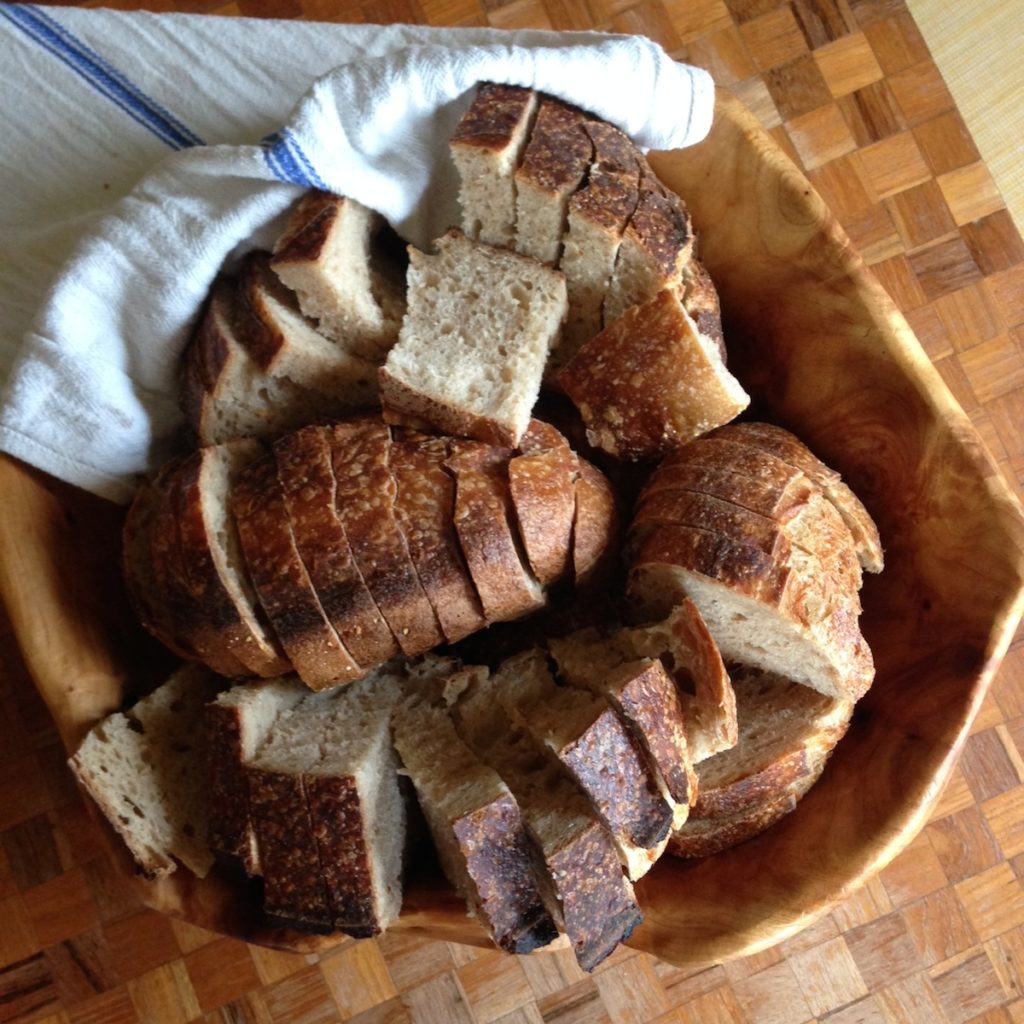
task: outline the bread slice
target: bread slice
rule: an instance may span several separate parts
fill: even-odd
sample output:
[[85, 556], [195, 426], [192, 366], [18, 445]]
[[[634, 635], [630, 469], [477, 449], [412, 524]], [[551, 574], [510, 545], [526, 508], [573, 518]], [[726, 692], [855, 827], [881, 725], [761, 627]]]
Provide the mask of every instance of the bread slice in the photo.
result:
[[652, 618], [661, 616], [686, 596], [696, 603], [724, 658], [781, 674], [841, 700], [857, 700], [870, 686], [874, 673], [870, 651], [858, 628], [858, 607], [848, 601], [832, 608], [828, 603], [829, 582], [814, 559], [809, 560], [810, 573], [781, 563], [762, 551], [714, 533], [683, 526], [661, 526], [651, 531], [630, 555], [629, 593], [638, 610]]
[[295, 675], [234, 686], [203, 707], [203, 721], [210, 814], [208, 832], [209, 845], [214, 852], [240, 861], [249, 875], [262, 874], [250, 809], [246, 764], [252, 760], [280, 714], [308, 695], [309, 690]]
[[316, 322], [318, 331], [345, 350], [379, 365], [397, 339], [404, 310], [404, 268], [390, 262], [375, 241], [387, 229], [383, 217], [353, 199], [312, 189], [300, 199], [274, 249], [271, 267], [283, 283], [295, 293], [303, 315]]
[[331, 424], [329, 434], [336, 486], [336, 508], [357, 565], [369, 591], [404, 654], [412, 656], [428, 650], [442, 642], [443, 636], [432, 607], [419, 580], [395, 512], [396, 484], [390, 468], [391, 438], [388, 426], [376, 418], [367, 418]]
[[202, 616], [222, 638], [223, 645], [249, 673], [268, 678], [290, 670], [290, 665], [260, 605], [243, 556], [237, 528], [229, 510], [230, 498], [235, 482], [246, 466], [264, 453], [261, 445], [253, 439], [241, 439], [201, 448], [185, 459], [174, 476], [174, 485], [168, 500], [179, 529], [179, 542], [190, 596]]
[[513, 522], [513, 511], [507, 475], [509, 451], [474, 441], [452, 440], [446, 465], [454, 475], [456, 481], [454, 515], [455, 529], [488, 623], [515, 619], [543, 607], [545, 600], [544, 590], [525, 565]]
[[237, 479], [231, 497], [231, 510], [237, 525], [241, 548], [256, 592], [279, 640], [295, 670], [306, 684], [316, 690], [359, 678], [363, 671], [342, 642], [326, 615], [297, 549], [290, 523], [284, 494], [273, 455], [268, 452], [244, 468]]
[[453, 229], [437, 241], [435, 256], [412, 250], [409, 274], [409, 305], [399, 339], [379, 373], [380, 394], [388, 421], [405, 422], [406, 416], [430, 424], [443, 432], [515, 447], [527, 428], [539, 391], [548, 354], [557, 339], [568, 306], [563, 274], [528, 257], [480, 243]]
[[593, 144], [585, 128], [588, 116], [578, 109], [552, 97], [541, 95], [532, 129], [514, 178], [516, 198], [516, 251], [556, 267], [559, 263], [566, 226], [569, 198], [583, 182], [592, 161]]
[[572, 543], [572, 565], [577, 588], [599, 586], [615, 566], [619, 554], [617, 542], [621, 528], [621, 519], [616, 494], [607, 478], [594, 465], [579, 458], [575, 489], [575, 502]]
[[263, 370], [246, 349], [242, 297], [238, 280], [222, 275], [214, 284], [205, 312], [183, 355], [181, 375], [181, 402], [186, 421], [201, 445], [210, 445], [245, 437], [269, 438], [320, 416], [340, 415], [351, 408], [344, 399], [299, 386], [290, 379]]
[[171, 636], [180, 637], [199, 659], [219, 674], [230, 677], [251, 674], [230, 648], [217, 622], [213, 621], [197, 602], [187, 567], [187, 561], [191, 553], [182, 548], [179, 520], [174, 498], [178, 477], [185, 463], [184, 457], [172, 459], [167, 472], [158, 474], [151, 516], [149, 542], [153, 579], [156, 588], [152, 596]]
[[179, 862], [200, 878], [205, 877], [215, 860], [207, 841], [208, 797], [202, 752], [202, 708], [215, 696], [223, 681], [204, 667], [189, 665], [178, 670], [154, 692], [125, 712], [116, 713], [94, 725], [68, 763], [73, 773], [123, 840], [143, 873], [150, 879], [167, 876], [176, 870]]
[[762, 422], [743, 422], [715, 432], [712, 436], [755, 447], [771, 453], [784, 462], [801, 470], [820, 487], [839, 512], [854, 538], [857, 553], [863, 567], [870, 572], [881, 572], [884, 566], [884, 557], [877, 527], [861, 501], [843, 481], [838, 473], [816, 458], [807, 446], [793, 434], [778, 426]]
[[532, 90], [503, 84], [481, 83], [470, 106], [459, 122], [450, 140], [450, 151], [461, 180], [459, 199], [462, 211], [463, 230], [468, 237], [496, 246], [512, 247], [516, 237], [516, 195], [515, 172], [526, 144], [537, 103], [537, 96]]
[[199, 660], [199, 656], [181, 633], [171, 622], [168, 607], [162, 598], [160, 585], [157, 579], [152, 550], [153, 523], [158, 504], [163, 503], [165, 490], [161, 477], [175, 472], [176, 463], [173, 459], [152, 477], [142, 481], [136, 491], [127, 512], [122, 530], [121, 569], [131, 607], [142, 625], [151, 635], [184, 660]]
[[524, 824], [539, 849], [546, 869], [541, 891], [554, 921], [569, 940], [580, 967], [591, 972], [629, 935], [642, 918], [629, 880], [624, 876], [612, 839], [571, 779], [522, 732], [515, 728], [502, 708], [493, 677], [477, 669], [451, 707], [460, 737], [507, 782], [519, 805]]
[[557, 685], [543, 652], [535, 648], [504, 661], [496, 672], [496, 687], [508, 715], [534, 738], [535, 742], [568, 771], [609, 830], [632, 881], [646, 873], [662, 853], [670, 830], [672, 811], [659, 792], [642, 749], [614, 708], [603, 698], [582, 690]]
[[520, 535], [531, 570], [542, 586], [549, 586], [568, 575], [572, 550], [572, 534], [576, 503], [575, 488], [579, 470], [579, 460], [564, 437], [552, 427], [534, 419], [521, 443], [521, 453], [508, 462], [509, 490]]
[[390, 716], [404, 685], [405, 678], [380, 670], [343, 689], [312, 695], [281, 711], [246, 769], [256, 838], [263, 872], [265, 913], [279, 922], [316, 931], [341, 930], [360, 938], [377, 933], [398, 916], [401, 900], [401, 875], [405, 844], [405, 808], [400, 788], [397, 762], [390, 740]]
[[632, 307], [648, 302], [665, 289], [678, 297], [684, 290], [684, 273], [693, 255], [695, 240], [689, 214], [683, 201], [659, 181], [645, 159], [638, 154], [639, 174], [637, 203], [625, 227], [603, 305], [603, 324], [610, 325]]
[[779, 676], [740, 666], [732, 666], [731, 675], [736, 695], [739, 736], [735, 746], [703, 762], [698, 769], [700, 789], [692, 817], [712, 819], [734, 816], [776, 798], [809, 773], [819, 771], [819, 765], [831, 752], [847, 730], [854, 706], [852, 702], [827, 697], [807, 687]]
[[328, 427], [312, 425], [284, 435], [274, 442], [273, 450], [288, 516], [297, 550], [326, 615], [355, 662], [361, 667], [368, 668], [387, 661], [399, 651], [398, 644], [372, 597], [357, 566], [338, 512], [332, 453]]
[[455, 525], [455, 481], [445, 465], [451, 451], [448, 439], [394, 428], [389, 463], [396, 483], [395, 516], [407, 543], [413, 564], [447, 641], [455, 642], [487, 625], [482, 605], [460, 547]]
[[665, 289], [639, 305], [632, 306], [601, 332], [583, 345], [557, 375], [557, 383], [577, 407], [584, 421], [590, 443], [615, 456], [634, 460], [659, 458], [697, 436], [734, 418], [749, 405], [749, 396], [725, 366], [715, 344], [701, 335], [673, 289]]
[[571, 635], [567, 638], [551, 640], [548, 647], [558, 666], [558, 677], [570, 685], [585, 689], [608, 700], [627, 724], [645, 752], [649, 768], [661, 795], [672, 811], [672, 829], [677, 830], [686, 820], [697, 791], [697, 781], [687, 747], [684, 716], [675, 684], [660, 662], [652, 659], [641, 659], [623, 662], [619, 657], [603, 657], [602, 646], [595, 632], [590, 636]]
[[565, 273], [569, 300], [569, 313], [561, 343], [552, 355], [555, 366], [564, 365], [581, 345], [597, 334], [604, 326], [602, 312], [604, 297], [609, 287], [622, 237], [638, 202], [639, 170], [636, 150], [632, 142], [616, 128], [601, 121], [589, 120], [585, 126], [593, 144], [593, 158], [586, 182], [570, 198], [560, 269]]
[[534, 854], [517, 802], [505, 782], [460, 739], [442, 697], [428, 687], [419, 689], [396, 709], [393, 720], [394, 742], [402, 763], [413, 784], [436, 847], [444, 873], [499, 948], [523, 954], [551, 943], [557, 936], [556, 927], [544, 905], [534, 867]]

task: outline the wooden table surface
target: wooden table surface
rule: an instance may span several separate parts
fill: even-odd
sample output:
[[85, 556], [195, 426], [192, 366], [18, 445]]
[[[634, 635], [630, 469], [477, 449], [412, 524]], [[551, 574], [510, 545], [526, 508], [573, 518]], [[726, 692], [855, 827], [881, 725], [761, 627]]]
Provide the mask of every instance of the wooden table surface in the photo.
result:
[[[230, 941], [140, 908], [119, 882], [68, 772], [55, 731], [19, 657], [9, 623], [0, 623], [0, 1021], [119, 1024], [207, 1021], [295, 1024], [338, 1021], [509, 1024], [734, 1024], [871, 1024], [1024, 1023], [1024, 634], [1020, 630], [944, 796], [918, 839], [874, 880], [811, 929], [760, 955], [700, 971], [680, 970], [623, 947], [591, 976], [581, 974], [568, 951], [521, 958], [399, 935], [343, 944], [319, 958], [277, 953]], [[903, 0], [589, 0], [577, 9], [563, 0], [343, 0], [336, 4], [299, 0], [242, 0], [226, 7], [185, 0], [123, 6], [274, 16], [566, 28], [588, 27], [650, 34], [676, 57], [706, 67], [755, 111], [781, 146], [801, 164], [895, 300], [1018, 493], [1024, 479], [1024, 243]]]

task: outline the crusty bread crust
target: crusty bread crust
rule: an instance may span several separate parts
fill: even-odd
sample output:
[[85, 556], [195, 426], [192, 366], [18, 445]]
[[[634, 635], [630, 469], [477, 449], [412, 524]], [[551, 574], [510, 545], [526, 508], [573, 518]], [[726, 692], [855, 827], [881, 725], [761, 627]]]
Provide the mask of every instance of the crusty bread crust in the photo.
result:
[[486, 626], [482, 605], [460, 547], [454, 524], [455, 504], [455, 481], [445, 466], [451, 450], [448, 439], [395, 428], [389, 463], [397, 485], [395, 514], [406, 540], [416, 571], [448, 642], [455, 642]]
[[614, 566], [618, 556], [617, 540], [621, 529], [621, 517], [615, 492], [602, 472], [585, 460], [579, 458], [575, 489], [575, 507], [573, 523], [572, 556], [573, 571], [577, 587], [599, 585]]
[[313, 425], [282, 436], [272, 445], [290, 523], [298, 552], [328, 618], [357, 664], [366, 668], [382, 663], [397, 653], [398, 644], [373, 600], [359, 571], [337, 511], [335, 482], [330, 441], [326, 427]]
[[287, 507], [273, 456], [269, 452], [243, 469], [230, 500], [242, 547], [255, 589], [280, 641], [298, 674], [308, 686], [316, 690], [360, 677], [362, 670], [344, 646], [326, 616], [297, 550], [288, 517]]
[[523, 563], [512, 521], [513, 513], [507, 475], [509, 451], [477, 442], [456, 439], [451, 442], [450, 455], [446, 463], [456, 479], [454, 522], [461, 547], [481, 601], [486, 620], [490, 623], [514, 619], [543, 607], [545, 600], [542, 588]]
[[411, 656], [422, 653], [441, 643], [443, 636], [432, 607], [419, 580], [395, 513], [396, 484], [389, 466], [391, 443], [389, 427], [379, 420], [368, 417], [333, 425], [329, 428], [336, 488], [336, 507], [356, 563], [370, 592], [403, 652]]

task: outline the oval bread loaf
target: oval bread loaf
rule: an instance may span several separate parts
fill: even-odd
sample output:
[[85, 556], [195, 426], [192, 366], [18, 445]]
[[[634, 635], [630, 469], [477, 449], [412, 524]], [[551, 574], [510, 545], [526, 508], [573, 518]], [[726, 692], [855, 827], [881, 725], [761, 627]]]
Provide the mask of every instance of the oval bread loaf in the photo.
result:
[[[570, 529], [573, 519], [586, 521], [587, 563], [598, 563], [615, 533], [615, 511], [610, 503], [593, 501], [573, 488], [576, 467], [585, 472], [592, 491], [612, 493], [601, 472], [576, 457], [556, 429], [536, 423], [520, 450], [421, 434], [368, 417], [308, 427], [277, 439], [267, 451], [253, 442], [232, 442], [232, 452], [249, 443], [258, 457], [195, 496], [208, 528], [185, 531], [171, 528], [183, 510], [173, 497], [193, 482], [195, 457], [175, 463], [158, 475], [159, 486], [145, 485], [129, 515], [125, 543], [134, 553], [123, 560], [127, 586], [149, 629], [168, 646], [230, 677], [273, 676], [293, 668], [312, 689], [330, 688], [361, 677], [399, 652], [412, 657], [497, 622], [520, 617], [544, 606], [547, 589], [579, 573], [581, 531]], [[235, 595], [249, 595], [255, 605], [247, 611], [252, 632], [258, 628], [272, 657], [258, 659], [239, 638], [238, 607], [226, 600], [223, 585], [184, 586], [179, 580], [210, 580], [212, 536], [231, 555], [229, 568]], [[519, 468], [545, 447], [561, 456], [564, 480], [558, 487], [527, 486]], [[230, 462], [226, 446], [203, 448], [202, 463]], [[168, 588], [173, 588], [173, 618], [150, 611], [167, 605]]]

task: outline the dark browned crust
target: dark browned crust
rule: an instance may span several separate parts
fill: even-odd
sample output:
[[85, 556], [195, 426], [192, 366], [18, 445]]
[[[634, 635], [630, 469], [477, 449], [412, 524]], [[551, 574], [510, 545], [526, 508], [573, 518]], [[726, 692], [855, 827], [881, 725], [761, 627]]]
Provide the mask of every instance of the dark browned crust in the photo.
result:
[[212, 396], [216, 395], [229, 361], [242, 353], [234, 338], [238, 284], [235, 279], [221, 275], [213, 284], [210, 297], [198, 326], [186, 345], [180, 365], [179, 384], [179, 400], [186, 422], [196, 436], [202, 436], [204, 415]]
[[582, 734], [552, 749], [589, 798], [612, 833], [641, 848], [650, 849], [663, 840], [671, 826], [672, 810], [655, 788], [639, 745], [615, 710], [607, 703]]
[[[265, 639], [254, 634], [220, 575], [211, 550], [211, 542], [204, 515], [204, 470], [216, 456], [214, 447], [203, 447], [187, 457], [176, 474], [169, 497], [177, 523], [186, 583], [198, 614], [213, 634], [222, 637], [225, 648], [250, 672], [265, 677], [279, 675], [290, 670], [290, 663], [268, 629]], [[258, 444], [251, 444], [253, 459], [263, 451]], [[252, 614], [258, 615], [259, 607], [252, 609]], [[228, 444], [246, 444], [250, 442], [228, 442]], [[240, 565], [238, 572], [245, 572], [245, 567]]]
[[252, 834], [247, 776], [241, 758], [241, 727], [237, 708], [225, 707], [214, 702], [205, 705], [203, 722], [210, 812], [208, 827], [208, 840], [210, 847], [215, 853], [238, 859], [249, 874], [254, 874], [258, 868], [258, 859], [253, 857], [251, 838]]
[[578, 475], [575, 482], [575, 507], [573, 525], [572, 555], [573, 569], [577, 587], [599, 585], [615, 567], [618, 554], [618, 540], [621, 529], [621, 516], [615, 491], [603, 473], [586, 460], [578, 459]]
[[730, 502], [757, 514], [771, 518], [784, 525], [803, 509], [815, 489], [809, 480], [798, 470], [757, 479], [733, 472], [728, 466], [720, 466], [710, 461], [703, 464], [695, 462], [687, 464], [665, 465], [655, 470], [642, 491], [637, 504], [638, 511], [644, 507], [648, 499], [661, 494], [682, 491], [702, 493]]
[[684, 307], [694, 321], [699, 332], [713, 341], [720, 353], [724, 365], [728, 361], [721, 318], [720, 302], [716, 287], [703, 264], [697, 258], [691, 258], [683, 271], [684, 287], [682, 301]]
[[271, 266], [293, 262], [315, 262], [321, 257], [326, 242], [334, 228], [346, 200], [342, 196], [315, 189], [311, 189], [305, 192], [293, 210], [282, 234], [275, 244]]
[[481, 83], [470, 106], [460, 120], [450, 140], [451, 147], [470, 147], [499, 151], [507, 145], [532, 104], [533, 92], [529, 88], [493, 83]]
[[365, 417], [360, 419], [331, 425], [329, 434], [336, 488], [336, 508], [357, 565], [369, 591], [401, 649], [408, 657], [423, 653], [443, 642], [443, 634], [418, 577], [395, 513], [396, 484], [389, 465], [391, 438], [388, 426], [379, 419]]
[[704, 493], [672, 490], [650, 495], [640, 503], [630, 526], [631, 538], [636, 541], [652, 528], [660, 526], [687, 526], [722, 535], [742, 544], [756, 548], [775, 558], [788, 553], [789, 545], [780, 523], [769, 517], [752, 512], [741, 506]]
[[527, 184], [541, 191], [554, 195], [567, 195], [577, 187], [586, 175], [593, 153], [593, 143], [585, 128], [588, 117], [583, 111], [552, 97], [541, 96], [530, 137], [515, 177], [518, 185]]
[[694, 237], [689, 214], [684, 202], [673, 192], [660, 183], [642, 156], [637, 153], [636, 158], [639, 166], [638, 199], [624, 233], [645, 252], [662, 279], [660, 287], [678, 287], [685, 268], [693, 253]]
[[362, 799], [354, 778], [347, 776], [325, 776], [308, 773], [303, 776], [303, 785], [308, 801], [313, 834], [316, 840], [333, 927], [359, 937], [380, 933], [382, 926], [376, 915], [373, 874], [371, 869]]
[[384, 662], [397, 653], [398, 645], [372, 598], [356, 564], [336, 508], [336, 487], [327, 428], [312, 425], [281, 437], [272, 445], [296, 547], [325, 613], [355, 661], [364, 669]]
[[446, 466], [454, 475], [456, 483], [454, 522], [461, 548], [482, 603], [484, 614], [489, 623], [513, 619], [538, 609], [544, 603], [538, 587], [533, 581], [517, 548], [507, 470], [510, 451], [480, 442], [458, 439], [452, 441]]
[[261, 297], [266, 289], [295, 306], [296, 300], [280, 283], [270, 268], [270, 256], [267, 252], [257, 251], [249, 254], [242, 263], [238, 283], [238, 313], [239, 339], [250, 358], [266, 373], [272, 372], [274, 364], [287, 344], [287, 340], [279, 328], [265, 313], [265, 306]]
[[604, 122], [589, 120], [584, 126], [593, 144], [593, 160], [588, 180], [569, 200], [570, 211], [595, 223], [616, 237], [621, 237], [638, 201], [639, 172], [634, 145], [620, 130]]
[[504, 950], [515, 953], [527, 953], [551, 943], [557, 936], [557, 930], [540, 897], [532, 869], [533, 853], [530, 841], [523, 826], [519, 808], [511, 794], [506, 794], [454, 821], [451, 826], [476, 891], [478, 910], [489, 924], [496, 943]]
[[642, 921], [642, 913], [635, 899], [632, 886], [624, 874], [613, 844], [606, 829], [595, 819], [574, 834], [560, 850], [548, 855], [547, 864], [561, 907], [565, 930], [581, 968], [589, 973], [612, 953], [620, 942], [625, 941]]
[[389, 463], [397, 485], [395, 515], [406, 540], [414, 566], [448, 642], [455, 642], [486, 626], [482, 605], [461, 551], [454, 524], [455, 500], [455, 482], [445, 466], [449, 453], [449, 439], [425, 435], [395, 428]]
[[[647, 752], [654, 768], [661, 776], [672, 799], [680, 805], [689, 806], [693, 801], [697, 786], [686, 744], [683, 712], [675, 684], [659, 660], [647, 660], [628, 664], [616, 671], [614, 680], [618, 707], [624, 719], [631, 725]], [[619, 682], [624, 675], [629, 680], [623, 685]]]
[[243, 552], [254, 587], [278, 638], [303, 681], [312, 688], [319, 689], [361, 676], [363, 672], [345, 648], [325, 615], [297, 549], [293, 538], [283, 491], [272, 454], [268, 453], [244, 469], [237, 480], [231, 503]]
[[333, 923], [316, 842], [301, 777], [251, 767], [247, 769], [250, 804], [264, 882], [264, 912], [273, 918], [296, 923], [309, 930], [331, 932]]

